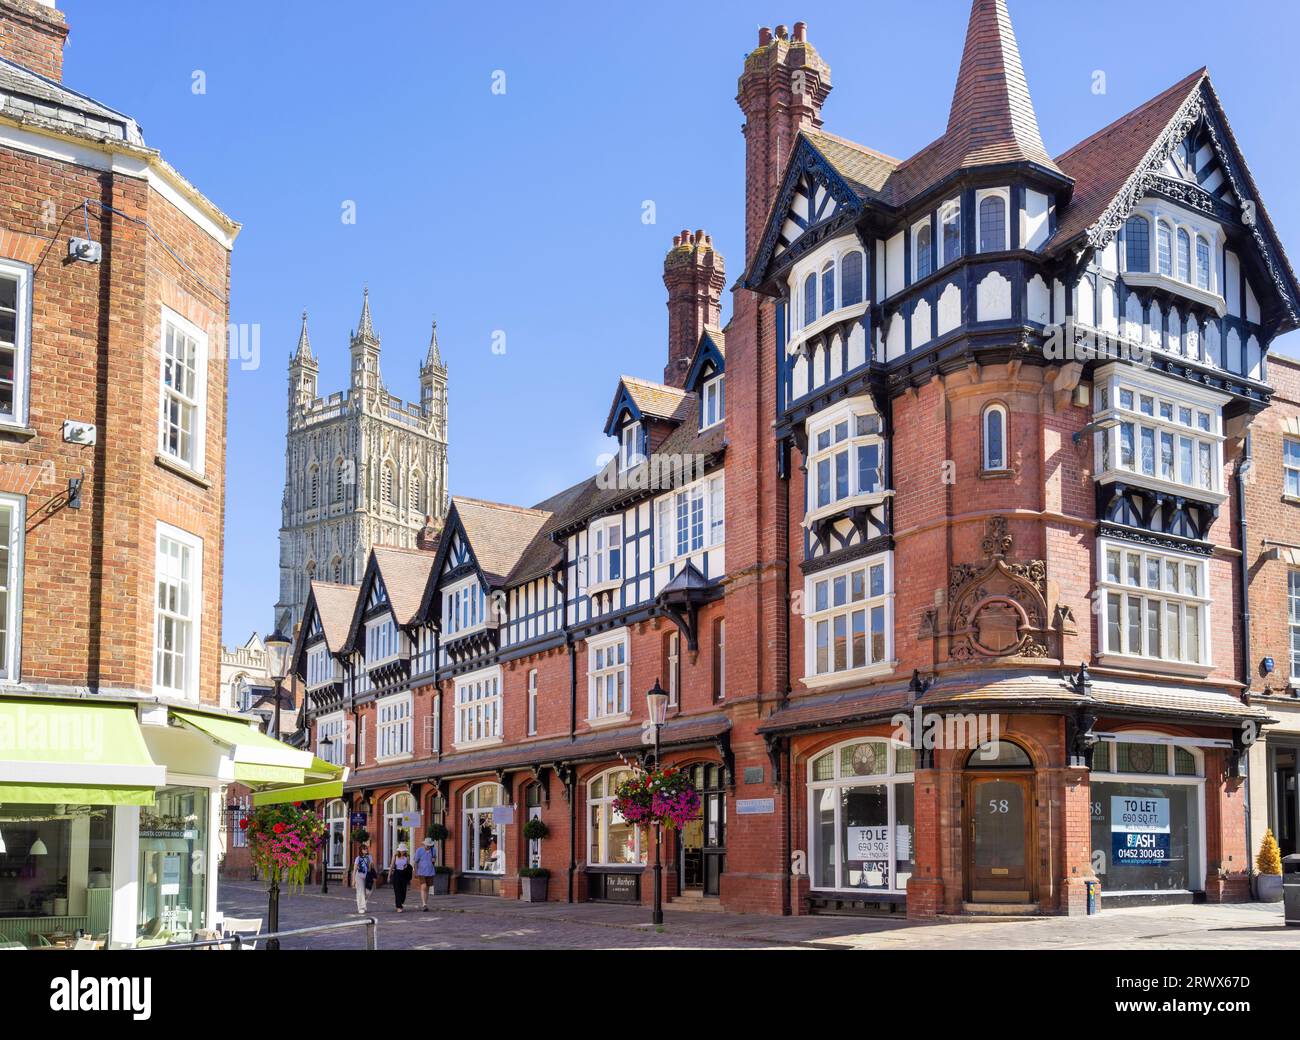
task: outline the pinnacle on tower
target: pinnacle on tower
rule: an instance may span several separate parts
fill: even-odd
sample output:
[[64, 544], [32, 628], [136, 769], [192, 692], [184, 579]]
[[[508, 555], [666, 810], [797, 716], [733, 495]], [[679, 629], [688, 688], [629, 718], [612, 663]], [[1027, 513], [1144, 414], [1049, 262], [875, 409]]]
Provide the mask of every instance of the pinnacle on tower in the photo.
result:
[[353, 333], [353, 338], [359, 340], [368, 340], [375, 343], [379, 343], [379, 338], [374, 331], [368, 297], [368, 285], [363, 289], [363, 307], [357, 330]]
[[431, 340], [429, 344], [425, 361], [422, 368], [426, 369], [435, 367], [439, 369], [445, 368], [441, 357], [437, 334], [437, 327], [436, 318], [432, 322]]
[[302, 313], [302, 323], [298, 342], [294, 357], [294, 361], [298, 363], [314, 363], [315, 359], [310, 344], [307, 323], [307, 312], [305, 307]]

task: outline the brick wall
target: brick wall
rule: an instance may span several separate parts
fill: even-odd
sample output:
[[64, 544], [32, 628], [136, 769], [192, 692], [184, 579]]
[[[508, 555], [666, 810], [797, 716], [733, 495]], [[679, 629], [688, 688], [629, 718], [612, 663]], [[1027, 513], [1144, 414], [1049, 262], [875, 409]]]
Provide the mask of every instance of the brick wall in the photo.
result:
[[63, 47], [68, 33], [63, 14], [50, 4], [39, 3], [34, 0], [0, 0], [0, 56], [26, 67], [52, 80], [59, 81], [62, 77]]

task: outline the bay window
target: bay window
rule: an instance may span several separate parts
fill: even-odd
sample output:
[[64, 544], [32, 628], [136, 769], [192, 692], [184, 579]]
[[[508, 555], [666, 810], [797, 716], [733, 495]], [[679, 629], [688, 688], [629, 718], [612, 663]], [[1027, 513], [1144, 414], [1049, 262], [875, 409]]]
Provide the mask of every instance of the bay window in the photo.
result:
[[883, 445], [881, 421], [868, 404], [853, 404], [848, 407], [809, 421], [807, 475], [809, 517], [845, 501], [862, 496], [879, 494], [884, 490], [882, 473]]
[[892, 568], [890, 556], [886, 553], [842, 568], [813, 574], [805, 580], [805, 679], [851, 672], [875, 666], [887, 666], [892, 659]]
[[589, 720], [597, 720], [622, 717], [630, 714], [627, 649], [627, 636], [624, 630], [613, 635], [589, 641]]
[[501, 676], [499, 667], [485, 670], [456, 678], [456, 732], [455, 743], [459, 746], [500, 740], [502, 736], [502, 709]]
[[961, 207], [959, 201], [953, 201], [944, 205], [940, 212], [940, 220], [942, 228], [942, 244], [943, 250], [942, 263], [945, 265], [958, 259], [961, 255]]
[[1099, 589], [1104, 611], [1104, 648], [1107, 653], [1194, 665], [1209, 665], [1208, 629], [1210, 604], [1205, 559], [1187, 554], [1150, 551], [1137, 545], [1110, 539], [1098, 539], [1100, 566]]
[[809, 765], [809, 846], [812, 852], [811, 877], [812, 889], [904, 892], [914, 868], [913, 839], [914, 815], [913, 778], [914, 752], [909, 748], [877, 738], [841, 744], [817, 756]]
[[198, 699], [199, 630], [198, 621], [201, 604], [202, 541], [187, 533], [160, 522], [157, 526], [155, 576], [155, 637], [154, 692], [159, 695]]
[[324, 641], [308, 649], [307, 658], [307, 666], [306, 687], [310, 689], [321, 686], [333, 681], [336, 677], [333, 658]]
[[376, 758], [380, 760], [409, 755], [413, 752], [412, 732], [413, 696], [410, 691], [377, 700], [377, 747]]

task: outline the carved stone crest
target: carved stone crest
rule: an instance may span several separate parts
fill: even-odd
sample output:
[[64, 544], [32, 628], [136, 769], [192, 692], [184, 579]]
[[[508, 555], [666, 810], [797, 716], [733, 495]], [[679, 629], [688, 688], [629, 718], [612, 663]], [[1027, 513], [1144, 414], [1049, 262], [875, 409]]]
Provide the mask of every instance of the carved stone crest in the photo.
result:
[[1046, 569], [1044, 561], [1008, 562], [1007, 557], [1014, 544], [1005, 517], [999, 516], [989, 520], [981, 546], [985, 556], [983, 564], [961, 564], [951, 567], [948, 594], [950, 608], [947, 630], [949, 659], [970, 661], [1002, 657], [1049, 657], [1049, 610], [1046, 598]]

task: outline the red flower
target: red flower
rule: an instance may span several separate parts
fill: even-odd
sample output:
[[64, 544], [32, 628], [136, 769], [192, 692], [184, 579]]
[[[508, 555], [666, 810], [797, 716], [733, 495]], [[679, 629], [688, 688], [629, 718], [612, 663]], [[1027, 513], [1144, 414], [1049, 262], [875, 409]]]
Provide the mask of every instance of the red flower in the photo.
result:
[[239, 821], [239, 826], [241, 830], [247, 829], [250, 821], [246, 818], [241, 818]]
[[295, 801], [293, 804], [295, 808], [301, 808], [303, 804], [301, 801]]
[[278, 822], [273, 825], [273, 829], [274, 833], [279, 834], [283, 833], [286, 829], [284, 823]]

